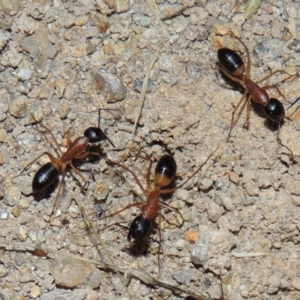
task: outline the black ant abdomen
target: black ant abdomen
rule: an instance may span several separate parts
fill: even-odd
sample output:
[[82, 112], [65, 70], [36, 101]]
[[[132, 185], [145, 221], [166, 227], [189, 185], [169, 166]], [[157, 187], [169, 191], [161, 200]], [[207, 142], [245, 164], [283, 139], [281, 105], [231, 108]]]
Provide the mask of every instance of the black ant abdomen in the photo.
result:
[[48, 162], [39, 169], [36, 173], [33, 179], [32, 184], [32, 188], [33, 192], [38, 192], [43, 190], [49, 187], [58, 177], [60, 173], [53, 165], [51, 162]]
[[151, 220], [146, 219], [141, 215], [135, 218], [132, 222], [130, 226], [127, 238], [129, 242], [137, 244], [142, 242], [144, 239], [150, 235], [152, 228], [152, 224]]
[[230, 49], [226, 48], [222, 48], [218, 50], [217, 54], [220, 65], [228, 72], [234, 76], [237, 77], [242, 77], [245, 71], [245, 66], [243, 61], [241, 57], [234, 51]]
[[166, 154], [161, 157], [157, 163], [155, 170], [155, 186], [160, 187], [164, 187], [170, 184], [176, 176], [177, 166], [175, 159], [170, 155]]
[[269, 103], [268, 105], [264, 107], [264, 111], [267, 118], [276, 123], [281, 123], [283, 120], [285, 115], [285, 111], [282, 103], [278, 100], [274, 98], [271, 98]]

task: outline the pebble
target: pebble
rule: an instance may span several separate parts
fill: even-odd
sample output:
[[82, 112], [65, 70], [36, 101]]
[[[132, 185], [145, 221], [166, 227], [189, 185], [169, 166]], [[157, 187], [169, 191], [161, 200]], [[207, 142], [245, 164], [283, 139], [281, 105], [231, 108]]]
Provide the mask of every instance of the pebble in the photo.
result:
[[176, 191], [176, 195], [179, 200], [184, 200], [182, 201], [188, 202], [189, 198], [190, 198], [190, 194], [189, 191], [183, 189], [179, 189]]
[[207, 209], [208, 217], [212, 222], [217, 222], [218, 220], [225, 211], [223, 207], [218, 205], [213, 201], [209, 201]]
[[51, 267], [51, 272], [54, 277], [56, 285], [61, 286], [67, 288], [74, 288], [83, 283], [91, 273], [93, 270], [91, 266], [82, 262], [82, 261], [74, 259], [67, 257], [62, 257], [52, 261]]
[[1, 0], [0, 3], [1, 8], [5, 15], [7, 15], [12, 16], [17, 14], [20, 8], [21, 4], [20, 0]]
[[84, 284], [89, 286], [91, 289], [95, 289], [99, 287], [101, 283], [102, 281], [103, 283], [103, 277], [101, 273], [98, 269], [95, 269], [91, 271], [91, 272], [84, 282]]
[[22, 225], [21, 225], [18, 230], [17, 235], [20, 241], [24, 241], [22, 242], [26, 241], [26, 240], [28, 236], [28, 232], [26, 227]]
[[64, 299], [81, 300], [87, 299], [87, 290], [85, 289], [81, 289], [69, 290], [58, 288], [52, 291], [43, 293], [43, 295], [39, 298], [42, 300]]
[[18, 79], [19, 78], [21, 80], [29, 80], [32, 76], [32, 71], [29, 69], [23, 69], [21, 68], [16, 75]]
[[239, 180], [239, 178], [238, 174], [237, 174], [234, 172], [230, 172], [229, 174], [229, 178], [233, 183], [238, 184]]
[[12, 101], [9, 106], [9, 111], [11, 115], [17, 118], [20, 118], [25, 116], [27, 112], [28, 106], [27, 104], [29, 100], [27, 96], [21, 95], [23, 96], [19, 96], [12, 100]]
[[109, 187], [106, 181], [101, 180], [98, 182], [93, 194], [96, 200], [101, 201], [99, 200], [104, 200], [106, 199], [109, 192]]
[[10, 206], [13, 206], [19, 203], [21, 195], [22, 194], [18, 191], [16, 186], [6, 186], [5, 188], [5, 192], [4, 199], [6, 203]]
[[21, 213], [21, 209], [20, 205], [16, 204], [16, 205], [12, 207], [11, 212], [15, 217], [18, 217]]
[[225, 207], [227, 211], [231, 211], [235, 209], [236, 205], [234, 201], [233, 202], [233, 198], [228, 196], [225, 193], [218, 191], [216, 192], [215, 193], [214, 202], [219, 205]]
[[87, 45], [85, 44], [79, 44], [81, 45], [76, 45], [71, 48], [71, 52], [70, 53], [73, 57], [80, 58], [86, 55], [87, 49]]
[[0, 19], [0, 29], [6, 30], [10, 29], [10, 27], [9, 23], [8, 23], [4, 20], [1, 18]]
[[1, 211], [0, 212], [0, 220], [7, 220], [9, 216], [9, 214], [6, 209]]
[[[191, 259], [194, 264], [199, 265], [204, 265], [210, 258], [215, 256], [218, 257], [220, 253], [229, 252], [236, 244], [236, 240], [234, 236], [227, 230], [222, 229], [215, 231], [208, 231], [202, 234], [201, 238], [196, 242], [192, 249], [191, 254]], [[222, 264], [226, 264], [226, 260], [227, 259], [223, 257], [225, 260]], [[222, 258], [221, 255], [219, 258], [221, 263]]]
[[41, 50], [40, 52], [41, 56], [42, 56], [47, 59], [52, 59], [56, 56], [57, 52], [57, 51], [56, 47], [55, 47], [51, 45], [50, 45], [42, 49]]
[[49, 33], [48, 29], [43, 23], [39, 23], [35, 32], [32, 36], [32, 38], [36, 44], [42, 48], [44, 48], [48, 47], [49, 43]]
[[190, 285], [190, 281], [193, 280], [193, 274], [189, 271], [185, 270], [182, 270], [174, 272], [172, 276], [177, 282], [181, 284], [186, 284], [184, 285], [188, 286]]
[[213, 180], [209, 178], [201, 178], [199, 179], [200, 183], [200, 189], [205, 191], [212, 187], [213, 185]]
[[4, 48], [6, 45], [8, 40], [6, 36], [5, 36], [3, 32], [0, 32], [0, 50], [4, 49]]
[[2, 264], [0, 264], [0, 277], [3, 277], [8, 273], [8, 269]]
[[66, 80], [62, 78], [58, 78], [55, 82], [55, 93], [59, 99], [60, 98], [63, 96], [65, 89], [67, 85], [67, 84]]
[[107, 98], [107, 101], [112, 103], [117, 101], [124, 100], [127, 94], [127, 90], [122, 80], [119, 76], [113, 74], [92, 70], [91, 74], [94, 80], [95, 80], [96, 86], [95, 86], [97, 93], [101, 93], [106, 100]]
[[7, 137], [7, 133], [5, 129], [0, 129], [0, 142], [5, 142]]
[[282, 53], [279, 49], [280, 49], [284, 46], [285, 42], [280, 40], [277, 40], [277, 42], [278, 46], [274, 48], [274, 40], [264, 39], [263, 42], [257, 44], [253, 49], [254, 54], [266, 65], [269, 62], [280, 60]]
[[185, 234], [185, 236], [186, 240], [190, 243], [194, 243], [198, 241], [200, 237], [199, 231], [198, 233], [197, 231], [193, 229], [189, 229]]
[[67, 100], [72, 100], [74, 98], [75, 90], [75, 86], [74, 84], [70, 84], [66, 86], [65, 93], [64, 95]]
[[89, 16], [87, 15], [83, 15], [81, 16], [77, 16], [75, 20], [75, 25], [80, 26], [82, 26], [86, 24], [89, 20]]
[[300, 291], [300, 278], [298, 277], [296, 277], [292, 279], [292, 285], [296, 290]]
[[115, 0], [115, 11], [118, 13], [120, 13], [128, 11], [130, 8], [130, 1], [128, 0]]
[[100, 33], [105, 32], [107, 30], [109, 23], [107, 16], [98, 12], [92, 11], [90, 14], [90, 20], [93, 25], [97, 27]]
[[29, 296], [31, 298], [35, 299], [39, 297], [41, 293], [41, 290], [40, 289], [37, 285], [33, 285], [35, 286], [32, 286]]
[[61, 119], [65, 119], [71, 110], [70, 104], [65, 102], [64, 102], [60, 104], [59, 104], [58, 108], [58, 112]]
[[72, 204], [69, 208], [69, 214], [74, 218], [76, 218], [77, 217], [79, 213], [79, 209], [77, 205]]
[[39, 47], [35, 42], [32, 37], [33, 36], [28, 36], [23, 38], [20, 44], [21, 48], [30, 54], [31, 54], [32, 57], [36, 57], [38, 55], [39, 51]]

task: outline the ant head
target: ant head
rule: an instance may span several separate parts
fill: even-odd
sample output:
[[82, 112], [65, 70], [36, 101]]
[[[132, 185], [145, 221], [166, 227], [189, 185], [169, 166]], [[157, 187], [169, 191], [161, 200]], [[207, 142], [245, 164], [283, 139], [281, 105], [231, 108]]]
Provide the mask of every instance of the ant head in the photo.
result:
[[107, 137], [103, 131], [98, 127], [90, 127], [84, 131], [84, 136], [88, 138], [89, 142], [89, 143], [93, 144], [98, 143], [106, 139], [107, 139]]
[[130, 226], [128, 236], [127, 238], [129, 242], [137, 244], [142, 242], [150, 233], [152, 229], [152, 223], [151, 221], [146, 219], [141, 215], [139, 216], [137, 216], [132, 222]]
[[155, 170], [155, 186], [159, 187], [163, 187], [167, 186], [172, 182], [176, 175], [177, 167], [177, 165], [175, 160], [172, 155], [166, 154], [161, 157], [157, 163]]
[[278, 100], [274, 98], [271, 98], [267, 106], [264, 107], [264, 111], [267, 118], [276, 123], [281, 123], [283, 120], [285, 115], [285, 111], [283, 106], [281, 102]]

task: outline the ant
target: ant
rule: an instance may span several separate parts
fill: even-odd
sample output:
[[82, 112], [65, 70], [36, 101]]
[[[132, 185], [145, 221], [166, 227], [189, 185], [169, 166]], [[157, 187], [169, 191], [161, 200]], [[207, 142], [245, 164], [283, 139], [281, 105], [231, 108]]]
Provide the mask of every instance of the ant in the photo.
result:
[[148, 238], [153, 228], [153, 221], [159, 214], [159, 222], [157, 227], [159, 239], [158, 264], [160, 270], [160, 260], [159, 256], [161, 251], [161, 214], [160, 212], [161, 208], [166, 208], [180, 215], [183, 221], [183, 217], [179, 210], [164, 203], [159, 200], [159, 196], [162, 195], [172, 193], [186, 184], [191, 179], [195, 176], [218, 149], [217, 147], [206, 159], [199, 168], [180, 185], [174, 188], [167, 188], [173, 181], [176, 175], [177, 167], [175, 159], [169, 154], [164, 155], [158, 160], [154, 174], [154, 186], [151, 186], [151, 171], [153, 162], [150, 157], [145, 157], [138, 155], [136, 156], [149, 161], [146, 177], [146, 182], [147, 186], [145, 189], [134, 172], [125, 166], [121, 165], [120, 166], [131, 174], [147, 199], [146, 202], [141, 202], [130, 204], [115, 213], [103, 217], [99, 220], [114, 216], [131, 207], [140, 206], [141, 214], [134, 219], [130, 225], [127, 238], [129, 242], [136, 244], [143, 242], [147, 238]]
[[[42, 166], [35, 174], [32, 183], [32, 188], [33, 192], [39, 192], [46, 189], [54, 183], [61, 173], [62, 179], [56, 198], [55, 203], [56, 203], [61, 190], [63, 181], [66, 174], [67, 167], [70, 166], [71, 168], [84, 182], [81, 189], [84, 189], [87, 183], [87, 179], [82, 174], [73, 164], [73, 159], [81, 159], [91, 154], [99, 156], [99, 153], [87, 150], [87, 146], [90, 144], [96, 144], [103, 140], [108, 139], [112, 146], [115, 147], [114, 145], [107, 136], [100, 128], [100, 110], [104, 110], [100, 108], [98, 112], [99, 116], [98, 127], [90, 127], [86, 129], [83, 136], [77, 137], [72, 143], [70, 137], [70, 128], [66, 131], [67, 139], [66, 146], [67, 150], [63, 152], [58, 142], [51, 131], [45, 125], [41, 124], [41, 125], [50, 135], [61, 157], [54, 157], [50, 152], [44, 152], [26, 166], [21, 172], [21, 173], [41, 157], [45, 155], [49, 157], [50, 161]], [[38, 121], [34, 119], [36, 123]], [[53, 210], [55, 209], [55, 204]]]
[[285, 116], [285, 111], [281, 102], [274, 98], [270, 98], [266, 90], [273, 88], [275, 88], [281, 96], [285, 99], [284, 96], [276, 85], [261, 87], [258, 84], [268, 79], [274, 75], [280, 73], [290, 76], [282, 81], [282, 82], [296, 75], [291, 75], [285, 71], [279, 70], [274, 71], [257, 82], [253, 82], [250, 78], [251, 61], [249, 51], [244, 42], [240, 38], [236, 37], [231, 32], [231, 35], [237, 39], [245, 48], [247, 57], [247, 64], [246, 67], [241, 57], [234, 51], [228, 48], [220, 48], [217, 54], [220, 66], [219, 69], [225, 76], [241, 85], [245, 90], [242, 96], [232, 113], [231, 126], [228, 135], [227, 141], [229, 140], [234, 124], [234, 115], [244, 100], [247, 102], [247, 118], [244, 127], [248, 128], [250, 115], [251, 99], [256, 103], [263, 106], [264, 112], [267, 118], [278, 125], [277, 142], [278, 143], [289, 151], [293, 157], [292, 151], [282, 143], [279, 137], [279, 132]]
[[42, 127], [47, 131], [48, 131], [59, 152], [62, 156], [60, 158], [56, 158], [48, 152], [44, 152], [25, 167], [23, 171], [36, 161], [41, 157], [45, 155], [49, 157], [50, 161], [41, 167], [36, 173], [33, 179], [32, 188], [34, 192], [38, 192], [43, 190], [49, 187], [57, 178], [61, 174], [65, 176], [68, 164], [74, 172], [81, 177], [85, 184], [82, 186], [84, 187], [87, 181], [78, 169], [73, 165], [72, 160], [84, 158], [90, 154], [99, 155], [99, 153], [87, 151], [87, 146], [90, 144], [96, 144], [106, 139], [110, 142], [113, 147], [115, 147], [106, 134], [101, 130], [100, 125], [100, 111], [105, 109], [99, 109], [98, 112], [99, 119], [98, 120], [98, 127], [90, 127], [84, 131], [84, 135], [77, 138], [71, 143], [70, 136], [70, 127], [66, 133], [67, 135], [66, 152], [63, 152], [59, 144], [54, 136], [50, 130], [45, 126], [41, 124]]

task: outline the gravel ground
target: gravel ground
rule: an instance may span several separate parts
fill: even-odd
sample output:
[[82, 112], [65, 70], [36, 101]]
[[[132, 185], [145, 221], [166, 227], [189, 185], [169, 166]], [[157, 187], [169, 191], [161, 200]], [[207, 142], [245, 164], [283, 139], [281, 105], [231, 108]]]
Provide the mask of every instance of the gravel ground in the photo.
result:
[[[300, 116], [296, 105], [287, 111], [288, 116], [280, 132], [281, 141], [294, 153], [294, 161], [286, 149], [276, 142], [277, 128], [267, 123], [259, 108], [251, 109], [249, 130], [242, 128], [246, 118], [246, 108], [236, 119], [230, 140], [226, 141], [230, 126], [232, 111], [242, 95], [238, 89], [233, 89], [219, 73], [216, 54], [219, 47], [229, 47], [238, 50], [246, 63], [245, 48], [228, 33], [241, 37], [251, 55], [251, 78], [256, 82], [274, 70], [283, 70], [294, 75], [300, 62], [299, 5], [296, 1], [265, 0], [251, 18], [245, 21], [246, 1], [200, 0], [193, 2], [160, 1], [152, 2], [117, 0], [46, 1], [0, 0], [0, 50], [0, 122], [0, 254], [0, 299], [282, 299], [300, 299], [299, 245], [300, 215], [299, 156]], [[145, 200], [143, 193], [131, 174], [120, 167], [119, 163], [134, 171], [144, 187], [149, 162], [135, 156], [141, 149], [156, 161], [164, 153], [171, 153], [177, 161], [177, 187], [212, 154], [212, 156], [195, 177], [162, 201], [180, 210], [185, 222], [180, 226], [180, 215], [164, 209], [162, 221], [162, 253], [158, 264], [158, 237], [154, 231], [150, 239], [138, 247], [132, 247], [127, 241], [127, 226], [140, 213], [138, 207], [132, 207], [112, 217], [100, 220], [101, 216], [113, 213], [131, 203]], [[105, 141], [99, 145], [102, 154], [101, 160], [84, 158], [75, 164], [89, 182], [82, 192], [83, 179], [69, 170], [62, 186], [59, 182], [42, 192], [32, 193], [31, 185], [34, 173], [50, 159], [46, 154], [20, 173], [32, 161], [46, 151], [59, 158], [57, 146], [66, 145], [66, 132], [70, 128], [72, 140], [82, 135], [86, 128], [98, 125], [98, 108], [117, 109], [101, 112], [101, 127], [116, 147]], [[300, 95], [299, 78], [294, 78], [279, 85], [287, 101], [292, 102]], [[134, 124], [143, 93], [143, 81], [147, 90], [141, 115], [134, 135]], [[284, 77], [278, 75], [261, 84], [267, 86], [280, 82]], [[270, 94], [289, 106], [275, 89], [270, 89]], [[43, 126], [47, 127], [58, 141], [56, 145]], [[56, 210], [52, 212], [60, 186]]]

